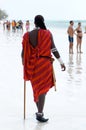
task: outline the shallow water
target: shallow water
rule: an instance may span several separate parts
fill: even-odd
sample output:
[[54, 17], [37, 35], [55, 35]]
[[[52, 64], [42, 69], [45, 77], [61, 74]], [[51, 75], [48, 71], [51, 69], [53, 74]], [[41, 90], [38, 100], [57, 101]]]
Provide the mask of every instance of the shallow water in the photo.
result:
[[3, 130], [29, 130], [27, 129], [34, 130], [51, 130], [53, 129], [58, 130], [56, 129], [63, 130], [85, 130], [86, 128], [86, 59], [85, 61], [86, 53], [86, 43], [85, 45], [86, 39], [86, 35], [84, 34], [82, 47], [83, 53], [81, 54], [77, 54], [76, 51], [76, 39], [75, 37], [74, 48], [74, 54], [69, 55], [68, 52], [68, 41], [66, 31], [65, 29], [50, 28], [53, 34], [55, 43], [57, 47], [66, 66], [66, 71], [62, 72], [59, 64], [57, 60], [55, 60], [54, 65], [55, 72], [57, 83], [56, 82], [57, 87], [57, 91], [55, 92], [54, 93], [54, 88], [51, 89], [47, 95], [46, 100], [44, 111], [45, 112], [45, 116], [49, 117], [49, 122], [44, 124], [38, 123], [35, 119], [36, 106], [35, 105], [33, 101], [32, 91], [31, 86], [29, 82], [27, 82], [27, 104], [26, 119], [24, 122], [23, 117], [23, 78], [21, 59], [21, 43], [23, 34], [21, 31], [16, 33], [12, 32], [4, 31], [2, 27], [2, 25], [0, 25], [0, 76], [0, 129]]

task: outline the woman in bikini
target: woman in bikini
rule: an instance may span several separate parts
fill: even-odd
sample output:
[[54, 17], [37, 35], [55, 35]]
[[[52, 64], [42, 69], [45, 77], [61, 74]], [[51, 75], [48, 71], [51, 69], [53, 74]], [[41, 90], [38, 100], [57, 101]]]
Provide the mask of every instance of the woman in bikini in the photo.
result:
[[77, 32], [76, 36], [77, 34], [77, 53], [82, 53], [81, 49], [82, 41], [82, 32], [81, 23], [79, 21], [78, 26], [75, 30]]

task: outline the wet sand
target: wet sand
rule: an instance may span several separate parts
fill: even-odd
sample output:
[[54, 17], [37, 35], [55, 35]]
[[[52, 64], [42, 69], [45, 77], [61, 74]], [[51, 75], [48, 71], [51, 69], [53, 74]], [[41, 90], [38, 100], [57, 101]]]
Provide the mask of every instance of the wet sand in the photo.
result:
[[27, 103], [26, 120], [23, 119], [23, 77], [23, 73], [21, 61], [21, 51], [22, 45], [21, 47], [22, 36], [22, 32], [19, 32], [15, 33], [11, 32], [3, 31], [1, 24], [0, 26], [0, 62], [0, 114], [0, 129], [3, 130], [54, 130], [86, 130], [86, 57], [86, 35], [84, 34], [82, 47], [83, 53], [81, 54], [77, 54], [76, 51], [76, 38], [75, 36], [74, 49], [74, 54], [69, 55], [68, 52], [68, 45], [69, 45], [67, 37], [66, 30], [64, 29], [59, 29], [51, 28], [52, 32], [54, 36], [54, 40], [57, 47], [66, 66], [66, 71], [62, 72], [59, 64], [57, 60], [55, 60], [54, 64], [55, 72], [57, 83], [56, 82], [57, 87], [57, 91], [55, 92], [53, 87], [46, 96], [46, 101], [44, 110], [45, 116], [49, 118], [49, 122], [47, 123], [41, 124], [43, 123], [38, 123], [35, 118], [35, 113], [37, 110], [34, 102], [33, 101], [33, 97], [32, 90], [31, 86], [29, 82], [27, 82]]

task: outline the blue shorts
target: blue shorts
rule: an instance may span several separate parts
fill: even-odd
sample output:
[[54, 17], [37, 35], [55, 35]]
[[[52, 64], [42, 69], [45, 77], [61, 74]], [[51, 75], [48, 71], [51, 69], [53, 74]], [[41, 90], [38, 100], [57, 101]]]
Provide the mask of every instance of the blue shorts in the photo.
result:
[[69, 42], [72, 42], [73, 44], [74, 38], [70, 36], [69, 36], [68, 37]]

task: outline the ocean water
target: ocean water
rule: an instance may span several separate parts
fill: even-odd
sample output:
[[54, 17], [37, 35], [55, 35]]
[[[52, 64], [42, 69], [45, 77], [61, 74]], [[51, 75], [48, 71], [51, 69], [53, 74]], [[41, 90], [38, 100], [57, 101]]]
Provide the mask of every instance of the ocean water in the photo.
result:
[[[21, 61], [21, 54], [22, 46], [21, 44], [23, 35], [26, 31], [24, 25], [24, 32], [21, 31], [15, 32], [4, 30], [2, 24], [0, 24], [0, 129], [3, 130], [51, 130], [53, 129], [58, 130], [56, 129], [63, 130], [86, 130], [86, 34], [84, 34], [84, 30], [85, 22], [86, 21], [82, 22], [83, 30], [83, 34], [82, 49], [83, 53], [81, 54], [77, 54], [76, 51], [76, 36], [74, 36], [74, 54], [69, 55], [68, 51], [69, 43], [68, 44], [67, 27], [69, 26], [69, 22], [67, 21], [57, 22], [47, 21], [47, 26], [51, 31], [52, 32], [55, 44], [60, 54], [62, 59], [66, 66], [66, 71], [62, 73], [60, 65], [57, 59], [55, 59], [54, 66], [54, 71], [55, 69], [57, 91], [55, 92], [53, 87], [50, 91], [49, 91], [46, 97], [45, 107], [44, 108], [44, 112], [45, 116], [49, 118], [49, 122], [47, 123], [42, 124], [37, 122], [35, 118], [35, 113], [37, 110], [33, 100], [33, 95], [31, 86], [30, 82], [27, 82], [27, 94], [26, 92], [27, 99], [26, 120], [23, 119], [23, 94], [24, 90], [23, 81], [23, 71]], [[34, 26], [32, 22], [31, 21], [30, 30], [31, 30]], [[78, 22], [76, 20], [75, 28]]]
[[[46, 20], [45, 23], [48, 29], [49, 28], [58, 28], [56, 29], [61, 28], [67, 28], [69, 25], [70, 19], [69, 21], [67, 20]], [[74, 22], [74, 28], [76, 28], [78, 24], [78, 22], [81, 22], [83, 30], [84, 28], [85, 30], [86, 24], [86, 20], [73, 20]], [[34, 24], [33, 25], [34, 21], [33, 20], [29, 20], [30, 22], [30, 24], [32, 28], [31, 29], [33, 28]], [[22, 20], [25, 25], [26, 20]], [[5, 21], [1, 21], [0, 23], [3, 23]], [[11, 19], [10, 22], [12, 21]], [[17, 19], [16, 21], [18, 21]]]
[[[69, 26], [69, 22], [71, 21], [67, 21], [63, 20], [65, 21], [46, 21], [46, 25], [50, 28], [53, 27], [54, 28], [58, 28], [56, 29], [61, 28], [67, 28]], [[86, 24], [86, 20], [74, 20], [74, 28], [76, 28], [78, 24], [78, 22], [81, 22], [83, 30], [85, 28]]]

